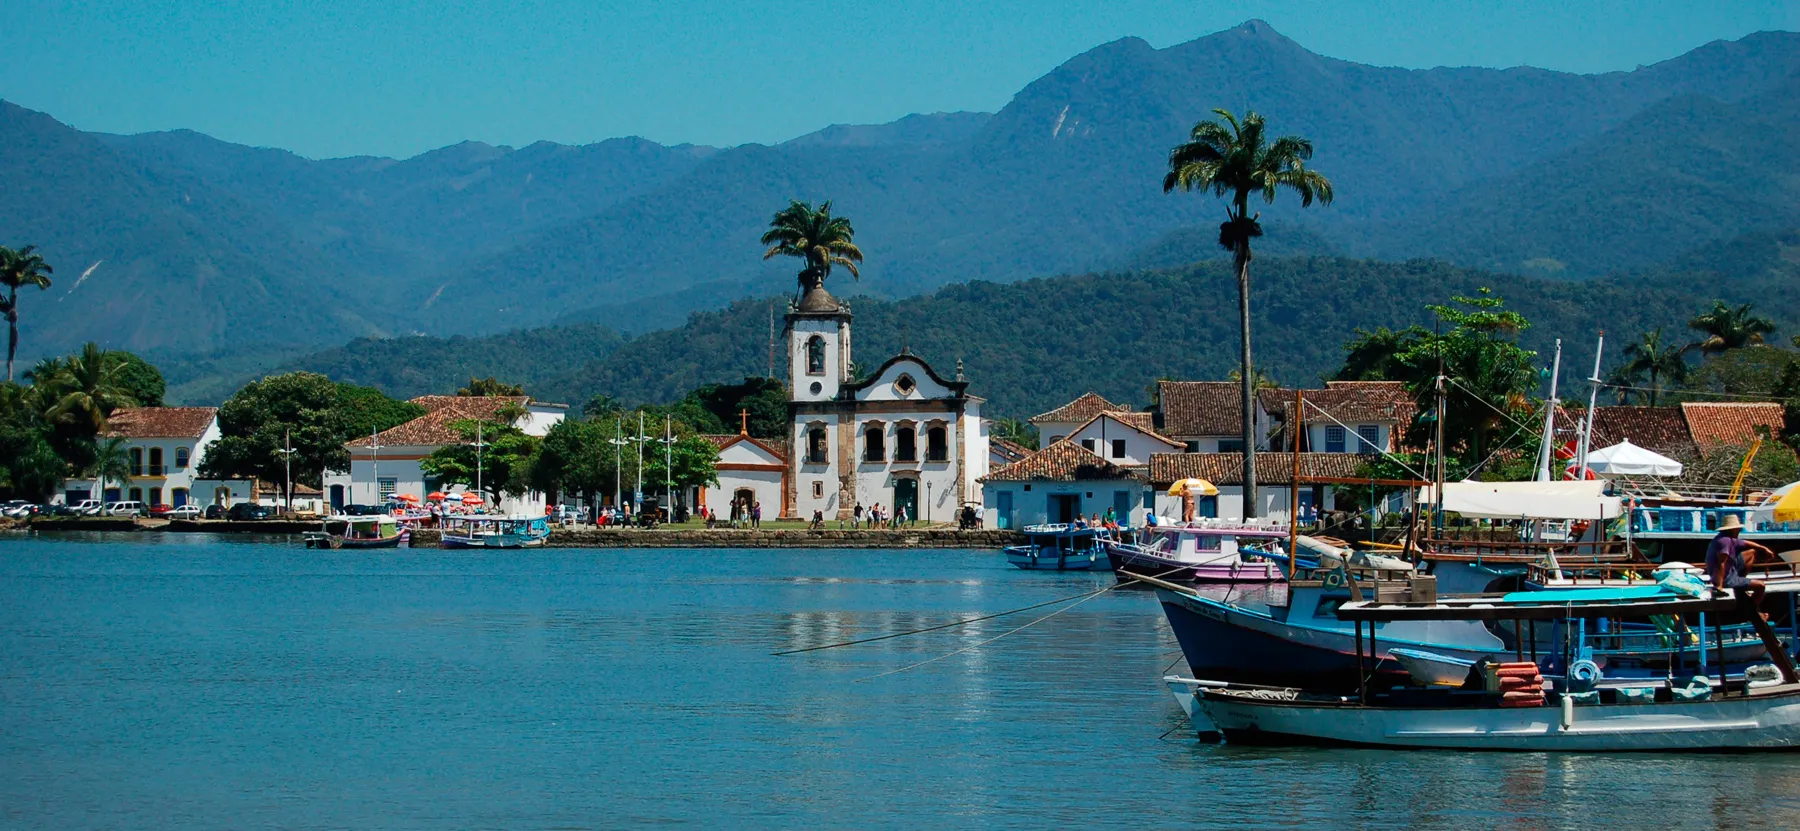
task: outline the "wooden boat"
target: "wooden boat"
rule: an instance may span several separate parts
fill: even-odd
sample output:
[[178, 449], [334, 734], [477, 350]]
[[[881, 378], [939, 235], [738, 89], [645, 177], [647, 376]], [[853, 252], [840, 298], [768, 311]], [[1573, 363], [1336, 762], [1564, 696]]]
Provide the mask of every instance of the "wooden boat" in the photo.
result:
[[347, 516], [335, 515], [324, 519], [319, 530], [302, 532], [303, 539], [307, 548], [390, 548], [399, 546], [410, 539], [410, 532], [402, 527], [394, 517], [385, 515]]
[[1288, 537], [1288, 530], [1274, 526], [1206, 521], [1179, 525], [1148, 527], [1141, 531], [1137, 542], [1107, 540], [1102, 543], [1111, 566], [1124, 580], [1124, 572], [1153, 575], [1177, 583], [1272, 583], [1283, 579], [1279, 564], [1246, 551], [1247, 544], [1253, 542], [1276, 547]]
[[1705, 598], [1624, 598], [1599, 601], [1555, 600], [1556, 592], [1544, 592], [1536, 599], [1495, 602], [1495, 598], [1461, 598], [1427, 602], [1353, 602], [1338, 607], [1337, 615], [1356, 624], [1359, 685], [1355, 696], [1296, 687], [1266, 687], [1194, 678], [1165, 678], [1179, 701], [1230, 741], [1253, 743], [1335, 743], [1392, 747], [1535, 751], [1618, 751], [1778, 749], [1800, 748], [1800, 681], [1791, 658], [1780, 648], [1773, 629], [1757, 615], [1746, 616], [1768, 646], [1780, 680], [1767, 685], [1724, 679], [1697, 692], [1661, 682], [1633, 688], [1603, 688], [1577, 693], [1572, 685], [1551, 679], [1548, 686], [1530, 669], [1534, 685], [1444, 689], [1384, 685], [1370, 676], [1362, 634], [1367, 623], [1373, 652], [1376, 627], [1403, 622], [1562, 621], [1587, 620], [1710, 613], [1715, 616], [1742, 614], [1730, 592], [1715, 592]]
[[470, 548], [515, 548], [544, 546], [550, 534], [548, 517], [505, 517], [470, 514], [466, 515], [447, 515], [443, 517], [440, 547], [447, 549]]
[[1086, 570], [1110, 567], [1100, 540], [1111, 537], [1111, 532], [1090, 527], [1078, 527], [1072, 524], [1030, 525], [1024, 529], [1027, 539], [1024, 544], [1006, 547], [1004, 551], [1008, 563], [1018, 568], [1028, 570]]
[[1774, 520], [1773, 509], [1775, 498], [1760, 506], [1732, 505], [1685, 500], [1648, 500], [1658, 504], [1635, 507], [1631, 512], [1628, 531], [1632, 539], [1650, 559], [1660, 562], [1678, 561], [1701, 562], [1722, 520], [1728, 516], [1736, 516], [1743, 524], [1742, 539], [1760, 543], [1779, 553], [1800, 550], [1800, 522], [1782, 522]]

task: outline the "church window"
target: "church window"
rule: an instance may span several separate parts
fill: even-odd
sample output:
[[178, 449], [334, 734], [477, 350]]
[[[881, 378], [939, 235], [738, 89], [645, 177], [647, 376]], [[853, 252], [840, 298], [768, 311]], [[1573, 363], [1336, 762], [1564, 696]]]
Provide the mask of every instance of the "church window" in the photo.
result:
[[823, 498], [824, 494], [824, 483], [816, 479], [812, 484], [813, 498]]
[[807, 356], [807, 374], [825, 374], [825, 342], [823, 337], [815, 335], [808, 340], [806, 348]]
[[881, 424], [872, 424], [865, 429], [864, 462], [882, 462], [886, 460], [885, 439], [884, 429]]
[[903, 374], [895, 381], [895, 388], [900, 394], [905, 395], [912, 393], [916, 388], [916, 383], [910, 375]]
[[896, 437], [895, 461], [910, 462], [917, 461], [916, 430], [910, 426], [902, 426], [897, 430]]
[[927, 430], [927, 460], [934, 462], [946, 461], [948, 457], [947, 428], [940, 424], [930, 426]]
[[826, 432], [823, 427], [816, 426], [809, 429], [807, 435], [807, 462], [817, 464], [823, 464], [828, 462]]

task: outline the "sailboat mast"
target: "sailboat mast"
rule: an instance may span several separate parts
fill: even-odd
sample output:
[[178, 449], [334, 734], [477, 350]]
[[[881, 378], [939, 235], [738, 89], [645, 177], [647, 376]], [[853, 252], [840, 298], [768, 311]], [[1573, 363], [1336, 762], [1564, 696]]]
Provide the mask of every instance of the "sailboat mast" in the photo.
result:
[[1550, 465], [1553, 454], [1555, 412], [1558, 406], [1557, 391], [1560, 369], [1561, 339], [1555, 341], [1555, 351], [1551, 375], [1549, 396], [1546, 402], [1545, 420], [1538, 459], [1537, 481], [1551, 482]]
[[1578, 447], [1577, 460], [1579, 475], [1585, 478], [1588, 467], [1588, 457], [1591, 447], [1591, 439], [1597, 403], [1597, 394], [1602, 382], [1599, 375], [1601, 368], [1604, 343], [1604, 330], [1598, 336], [1593, 372], [1590, 378], [1590, 399], [1583, 422], [1581, 435]]

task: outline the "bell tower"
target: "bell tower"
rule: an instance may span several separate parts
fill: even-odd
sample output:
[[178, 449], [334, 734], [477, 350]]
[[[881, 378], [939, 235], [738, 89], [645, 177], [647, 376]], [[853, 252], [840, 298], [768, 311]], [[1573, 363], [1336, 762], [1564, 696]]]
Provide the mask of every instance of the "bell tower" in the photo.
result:
[[786, 315], [789, 365], [789, 399], [793, 402], [823, 402], [835, 400], [842, 386], [851, 379], [851, 347], [850, 324], [852, 315], [844, 305], [825, 290], [821, 281], [813, 284]]

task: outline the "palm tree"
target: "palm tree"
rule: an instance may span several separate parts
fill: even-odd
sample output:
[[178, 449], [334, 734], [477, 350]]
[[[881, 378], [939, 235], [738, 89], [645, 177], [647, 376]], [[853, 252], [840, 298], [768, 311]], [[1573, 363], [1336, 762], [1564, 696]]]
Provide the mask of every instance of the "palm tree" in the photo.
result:
[[7, 380], [12, 381], [14, 377], [14, 361], [17, 349], [18, 337], [17, 293], [19, 288], [32, 285], [42, 290], [46, 289], [52, 284], [49, 275], [54, 271], [43, 258], [35, 253], [35, 246], [28, 245], [16, 251], [5, 247], [0, 247], [0, 284], [4, 284], [8, 291], [7, 297], [0, 301], [0, 314], [4, 314], [9, 327], [9, 338], [7, 360]]
[[769, 246], [764, 255], [765, 261], [779, 255], [802, 258], [806, 266], [798, 275], [802, 295], [821, 284], [835, 266], [843, 266], [855, 278], [859, 278], [858, 263], [863, 262], [863, 254], [853, 241], [854, 230], [848, 218], [831, 216], [831, 201], [825, 201], [815, 210], [809, 202], [793, 200], [788, 207], [776, 213], [770, 223], [770, 229], [761, 236], [761, 243]]
[[57, 395], [46, 417], [50, 422], [76, 425], [90, 429], [95, 435], [105, 430], [108, 417], [117, 409], [137, 406], [129, 390], [120, 385], [118, 379], [123, 363], [91, 342], [85, 345], [81, 354], [65, 359], [54, 380]]
[[1627, 346], [1624, 353], [1626, 360], [1619, 370], [1619, 377], [1635, 382], [1639, 377], [1647, 377], [1649, 386], [1648, 397], [1649, 406], [1656, 406], [1662, 380], [1679, 382], [1685, 378], [1687, 370], [1685, 354], [1693, 345], [1677, 346], [1673, 344], [1666, 344], [1663, 339], [1663, 328], [1659, 328], [1643, 334], [1640, 341]]
[[121, 437], [109, 437], [96, 442], [94, 447], [95, 461], [88, 467], [88, 474], [97, 480], [97, 499], [105, 500], [105, 485], [108, 480], [117, 480], [122, 483], [131, 475], [131, 470], [128, 440]]
[[1687, 326], [1707, 336], [1697, 344], [1702, 353], [1710, 355], [1722, 353], [1728, 350], [1764, 344], [1764, 335], [1775, 331], [1774, 322], [1751, 313], [1752, 305], [1747, 303], [1732, 308], [1722, 301], [1715, 300], [1712, 308], [1689, 321]]
[[1257, 192], [1270, 204], [1282, 188], [1297, 192], [1306, 208], [1316, 199], [1326, 205], [1333, 200], [1332, 184], [1325, 176], [1304, 166], [1314, 152], [1310, 141], [1300, 136], [1286, 136], [1267, 142], [1263, 117], [1248, 111], [1241, 121], [1225, 109], [1214, 109], [1222, 121], [1201, 121], [1192, 128], [1189, 141], [1170, 150], [1168, 171], [1163, 182], [1164, 190], [1211, 190], [1217, 197], [1228, 198], [1226, 221], [1220, 225], [1219, 245], [1233, 253], [1237, 281], [1241, 328], [1239, 381], [1241, 389], [1243, 457], [1243, 488], [1246, 518], [1255, 516], [1256, 489], [1253, 424], [1255, 374], [1251, 359], [1249, 262], [1252, 258], [1251, 239], [1261, 236], [1260, 213], [1252, 215], [1248, 208], [1250, 195]]

